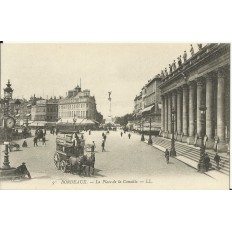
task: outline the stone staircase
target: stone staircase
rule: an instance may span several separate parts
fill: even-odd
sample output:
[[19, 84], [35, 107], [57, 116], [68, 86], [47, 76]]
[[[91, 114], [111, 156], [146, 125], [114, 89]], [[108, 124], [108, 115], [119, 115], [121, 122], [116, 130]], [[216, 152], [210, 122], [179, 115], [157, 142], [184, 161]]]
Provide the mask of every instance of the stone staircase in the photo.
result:
[[[182, 143], [178, 142], [175, 142], [175, 146], [177, 155], [180, 155], [192, 160], [198, 163], [200, 155], [200, 149], [190, 145], [186, 145]], [[220, 164], [220, 168], [219, 172], [221, 172], [227, 175], [229, 175], [230, 166], [229, 159], [229, 155], [227, 158], [227, 155], [221, 155], [219, 154], [221, 158]], [[170, 150], [171, 144], [171, 140], [169, 139], [162, 138], [158, 137], [154, 137], [153, 140], [153, 144], [156, 145], [160, 146], [169, 150]], [[215, 152], [206, 150], [210, 158], [210, 160], [213, 169], [216, 169], [216, 164], [214, 160]]]

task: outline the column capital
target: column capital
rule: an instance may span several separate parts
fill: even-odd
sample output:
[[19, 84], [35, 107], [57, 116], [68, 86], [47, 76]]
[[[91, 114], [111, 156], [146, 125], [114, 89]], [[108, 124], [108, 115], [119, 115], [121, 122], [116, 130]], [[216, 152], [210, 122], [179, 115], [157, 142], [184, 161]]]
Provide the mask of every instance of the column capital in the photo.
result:
[[190, 83], [189, 81], [189, 88], [191, 88], [191, 89], [195, 87], [196, 86], [196, 82], [195, 81], [191, 81]]
[[182, 92], [182, 88], [180, 87], [178, 88], [177, 89], [177, 94], [181, 94]]
[[218, 67], [217, 73], [217, 77], [220, 78], [224, 78], [226, 73], [226, 72], [225, 68], [221, 67], [219, 69]]
[[188, 89], [188, 85], [186, 84], [185, 83], [182, 87], [183, 91], [186, 91]]
[[197, 79], [197, 86], [202, 86], [203, 84], [203, 78], [201, 77]]
[[174, 96], [178, 93], [176, 92], [178, 91], [174, 90], [171, 92], [173, 97]]

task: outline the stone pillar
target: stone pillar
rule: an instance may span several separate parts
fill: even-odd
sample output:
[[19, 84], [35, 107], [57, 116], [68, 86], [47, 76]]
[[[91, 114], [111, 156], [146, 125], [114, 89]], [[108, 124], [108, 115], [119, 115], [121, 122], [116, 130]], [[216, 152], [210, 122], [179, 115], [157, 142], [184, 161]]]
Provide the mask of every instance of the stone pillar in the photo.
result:
[[194, 121], [195, 121], [194, 113], [196, 109], [196, 105], [194, 100], [195, 98], [194, 93], [195, 95], [195, 83], [193, 82], [191, 82], [189, 86], [189, 136], [188, 143], [190, 144], [194, 144], [195, 132], [195, 128], [194, 124], [195, 125]]
[[168, 95], [165, 95], [165, 132], [169, 131], [168, 130]]
[[[172, 94], [172, 110], [173, 108], [176, 112], [176, 105], [177, 99], [176, 101], [177, 96], [176, 91], [173, 91]], [[175, 115], [174, 128], [174, 135], [177, 129], [177, 125], [176, 127], [177, 122], [176, 124], [177, 120], [177, 118]]]
[[225, 143], [225, 73], [223, 69], [219, 69], [218, 72], [218, 77], [217, 96], [217, 135], [219, 138], [218, 150], [219, 152], [223, 152], [225, 151], [224, 147]]
[[164, 110], [165, 106], [164, 108], [165, 101], [164, 96], [161, 96], [162, 105], [161, 114], [161, 131], [164, 131], [165, 126], [164, 125], [164, 121], [165, 123], [164, 118], [165, 113], [164, 112], [165, 108]]
[[183, 138], [182, 141], [185, 142], [186, 142], [186, 136], [187, 138], [188, 132], [188, 87], [189, 86], [185, 85], [183, 87], [183, 134], [185, 138], [185, 141]]
[[172, 96], [170, 93], [168, 96], [168, 124], [169, 138], [171, 135], [171, 127], [172, 129], [171, 119], [172, 103], [171, 105], [172, 101]]
[[201, 111], [199, 109], [200, 105], [201, 107], [202, 102], [202, 98], [203, 98], [202, 94], [203, 90], [203, 83], [202, 79], [199, 79], [197, 82], [197, 108], [196, 106], [197, 114], [197, 133], [200, 139], [201, 137], [202, 128], [201, 115]]
[[206, 81], [206, 108], [207, 106], [206, 115], [206, 134], [208, 138], [206, 145], [207, 148], [213, 148], [214, 143], [213, 142], [214, 129], [213, 120], [213, 81], [212, 76], [208, 75], [207, 74]]
[[177, 131], [178, 135], [181, 134], [182, 130], [182, 91], [183, 90], [179, 89], [177, 91], [177, 111], [176, 109], [177, 113], [176, 115], [177, 117]]

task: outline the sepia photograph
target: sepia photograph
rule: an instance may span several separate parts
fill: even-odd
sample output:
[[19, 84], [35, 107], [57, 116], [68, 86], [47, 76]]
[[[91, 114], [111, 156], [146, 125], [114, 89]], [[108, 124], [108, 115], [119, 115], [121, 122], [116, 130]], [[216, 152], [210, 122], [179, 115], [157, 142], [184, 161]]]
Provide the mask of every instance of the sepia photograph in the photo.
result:
[[0, 114], [0, 189], [46, 189], [50, 190], [99, 189], [109, 190], [114, 189], [165, 189], [194, 190], [229, 189], [230, 159], [230, 43], [224, 43], [59, 43], [13, 43], [1, 42], [0, 47], [0, 95], [1, 99]]

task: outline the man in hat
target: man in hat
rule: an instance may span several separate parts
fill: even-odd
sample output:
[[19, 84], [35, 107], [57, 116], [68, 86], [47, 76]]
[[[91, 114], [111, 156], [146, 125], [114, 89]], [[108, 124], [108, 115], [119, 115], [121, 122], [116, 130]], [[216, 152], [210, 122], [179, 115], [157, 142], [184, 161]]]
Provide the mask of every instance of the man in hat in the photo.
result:
[[22, 175], [22, 174], [26, 176], [27, 175], [30, 180], [31, 178], [31, 177], [30, 173], [27, 168], [25, 162], [23, 162], [21, 166], [20, 164], [20, 166], [16, 168], [16, 173], [20, 175]]
[[219, 164], [221, 160], [219, 155], [217, 154], [219, 153], [216, 153], [214, 159], [215, 163], [216, 161], [216, 166], [218, 170], [219, 168]]

